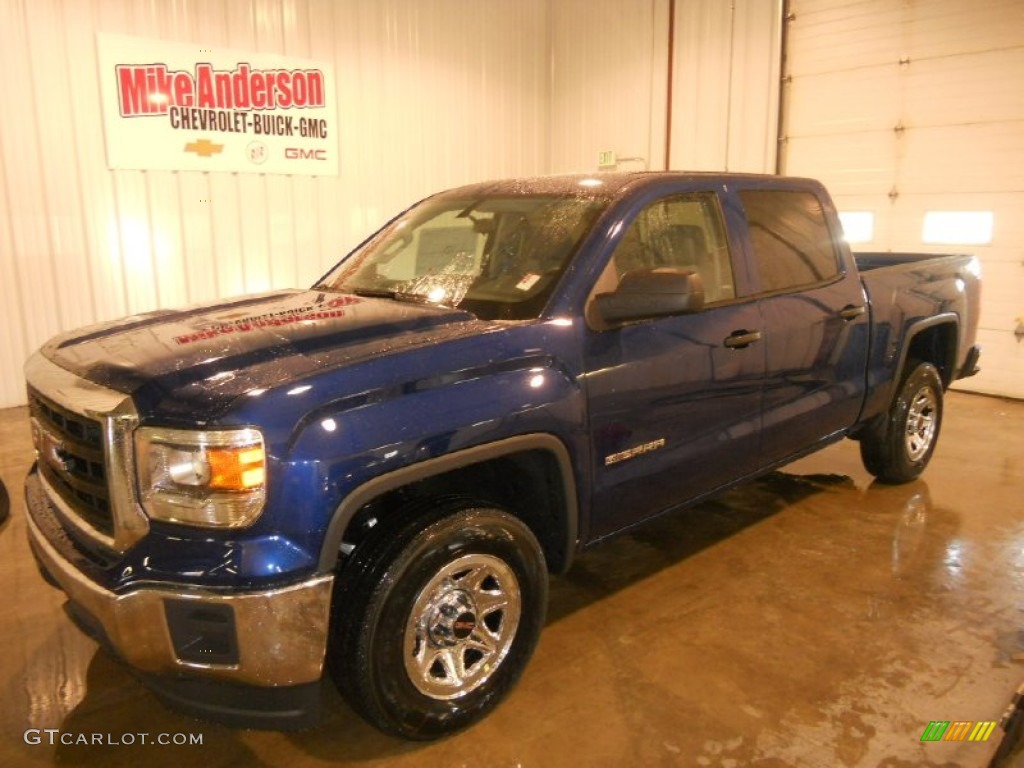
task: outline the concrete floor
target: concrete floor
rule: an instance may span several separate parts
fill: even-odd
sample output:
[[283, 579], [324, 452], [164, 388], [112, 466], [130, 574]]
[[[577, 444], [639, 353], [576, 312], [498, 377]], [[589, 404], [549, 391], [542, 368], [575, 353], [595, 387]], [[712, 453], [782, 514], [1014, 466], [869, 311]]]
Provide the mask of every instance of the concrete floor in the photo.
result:
[[[32, 459], [25, 408], [0, 411], [0, 473], [12, 497], [12, 517], [0, 530], [0, 692], [0, 765], [176, 766], [192, 760], [206, 768], [233, 765], [631, 766], [983, 766], [988, 764], [1003, 734], [998, 728], [987, 743], [920, 743], [930, 720], [998, 720], [1024, 677], [1024, 404], [955, 393], [949, 395], [943, 436], [924, 480], [905, 487], [873, 486], [851, 442], [834, 447], [693, 510], [667, 517], [582, 556], [570, 574], [554, 581], [548, 625], [532, 664], [509, 699], [482, 725], [440, 743], [411, 745], [382, 735], [359, 720], [334, 695], [322, 726], [302, 733], [239, 731], [179, 716], [165, 709], [121, 667], [77, 631], [61, 611], [61, 594], [42, 583], [28, 553], [21, 507], [21, 480]], [[140, 733], [200, 735], [202, 746], [140, 745]], [[27, 744], [24, 733], [29, 729], [60, 729], [65, 739], [122, 743], [62, 745], [43, 731], [39, 744]]]

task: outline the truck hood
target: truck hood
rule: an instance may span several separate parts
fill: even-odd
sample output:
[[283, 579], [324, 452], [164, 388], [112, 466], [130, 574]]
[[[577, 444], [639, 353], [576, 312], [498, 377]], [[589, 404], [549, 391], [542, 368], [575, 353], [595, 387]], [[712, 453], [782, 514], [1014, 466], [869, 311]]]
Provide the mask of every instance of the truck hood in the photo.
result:
[[283, 291], [175, 311], [159, 311], [74, 331], [52, 339], [41, 350], [54, 363], [86, 379], [133, 396], [141, 414], [198, 419], [216, 418], [236, 397], [258, 389], [265, 390], [335, 368], [410, 347], [479, 332], [489, 327], [468, 313], [441, 307], [314, 291]]

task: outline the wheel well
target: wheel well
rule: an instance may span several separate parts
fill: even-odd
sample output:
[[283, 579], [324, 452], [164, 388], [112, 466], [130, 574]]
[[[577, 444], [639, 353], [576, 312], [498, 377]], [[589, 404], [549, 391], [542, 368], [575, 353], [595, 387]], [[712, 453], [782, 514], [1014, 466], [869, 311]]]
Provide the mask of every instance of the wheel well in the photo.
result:
[[957, 330], [955, 323], [948, 322], [926, 328], [915, 334], [911, 340], [905, 360], [917, 360], [931, 363], [938, 369], [944, 388], [948, 387], [953, 380], [956, 366]]
[[502, 508], [518, 517], [529, 526], [542, 547], [549, 570], [560, 573], [567, 566], [572, 553], [567, 550], [566, 528], [567, 516], [576, 513], [570, 509], [558, 460], [548, 451], [537, 449], [508, 454], [437, 474], [388, 491], [360, 508], [345, 529], [341, 546], [341, 566], [372, 528], [382, 524], [386, 526], [390, 516], [440, 498], [461, 497], [475, 503], [488, 504]]

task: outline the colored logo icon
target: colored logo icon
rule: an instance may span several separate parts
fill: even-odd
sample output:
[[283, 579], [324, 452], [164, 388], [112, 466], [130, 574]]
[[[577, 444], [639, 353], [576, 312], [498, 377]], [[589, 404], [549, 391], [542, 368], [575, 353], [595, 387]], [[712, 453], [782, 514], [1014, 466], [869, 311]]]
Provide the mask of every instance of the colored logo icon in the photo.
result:
[[950, 741], [987, 741], [991, 735], [997, 723], [993, 721], [930, 721], [923, 732], [920, 741], [925, 742]]

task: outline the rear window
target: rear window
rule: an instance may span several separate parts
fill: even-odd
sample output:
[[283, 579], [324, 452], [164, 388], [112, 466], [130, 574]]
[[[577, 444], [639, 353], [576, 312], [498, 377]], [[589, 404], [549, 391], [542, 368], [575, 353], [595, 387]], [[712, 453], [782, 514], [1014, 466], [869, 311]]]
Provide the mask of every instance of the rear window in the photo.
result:
[[762, 291], [771, 292], [827, 282], [839, 274], [839, 262], [821, 204], [816, 196], [809, 192], [774, 190], [744, 190], [739, 193], [746, 212], [757, 271], [760, 277]]

